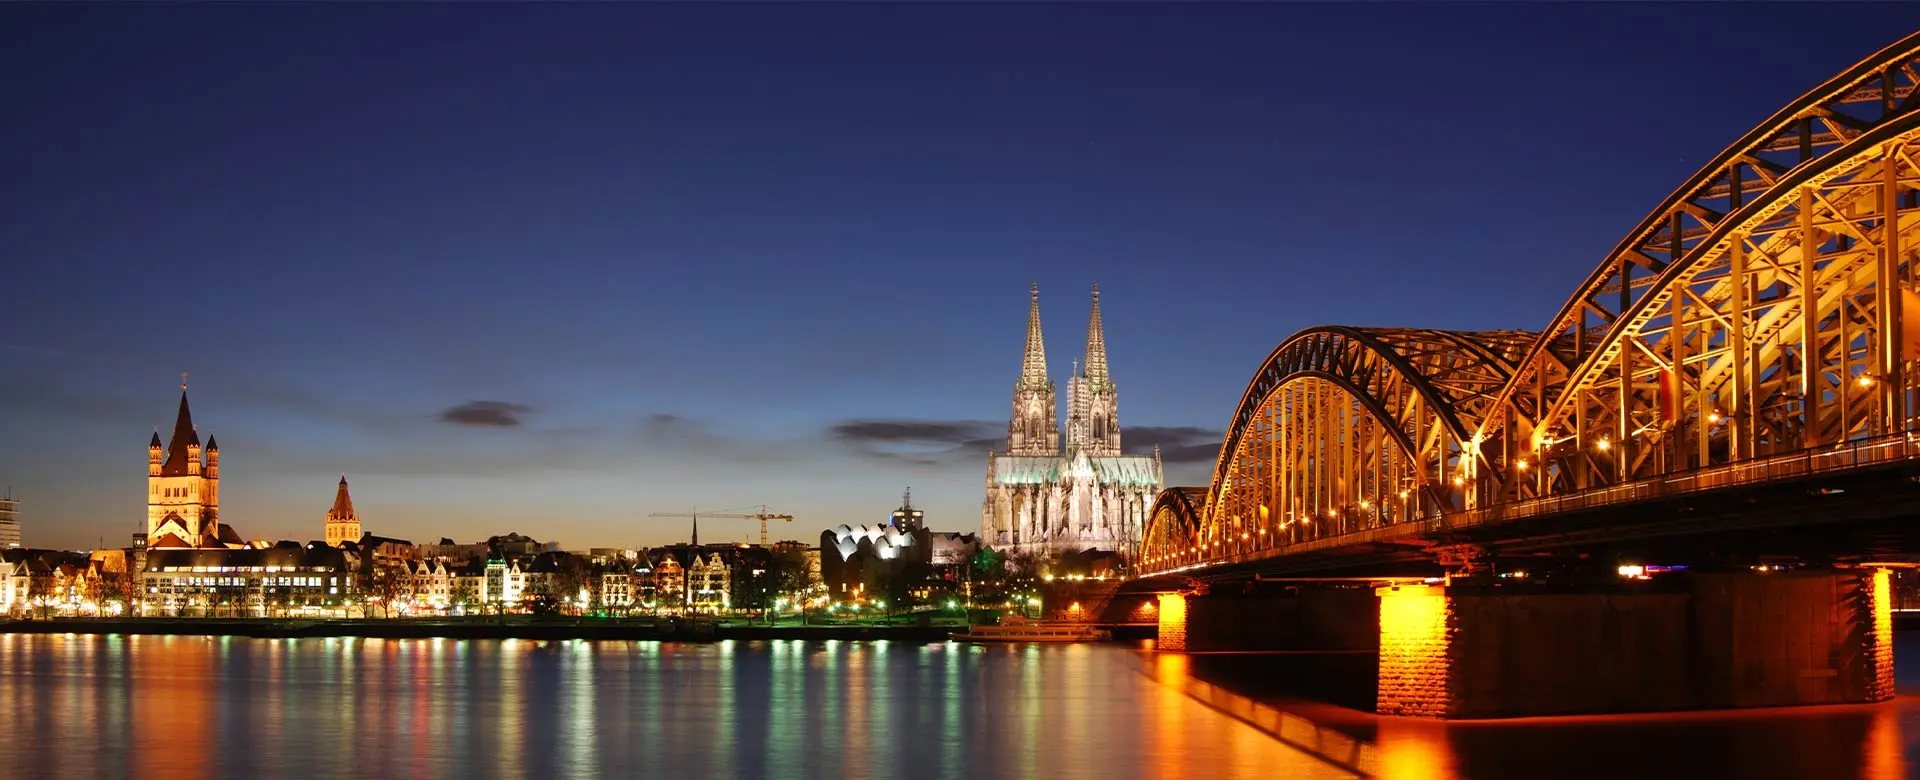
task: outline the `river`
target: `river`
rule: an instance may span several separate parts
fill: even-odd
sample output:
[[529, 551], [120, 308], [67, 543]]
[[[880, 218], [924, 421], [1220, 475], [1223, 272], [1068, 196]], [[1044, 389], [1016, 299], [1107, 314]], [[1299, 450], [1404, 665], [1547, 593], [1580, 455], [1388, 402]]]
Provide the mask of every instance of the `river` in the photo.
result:
[[[688, 777], [693, 778], [1342, 778], [1355, 773], [1197, 702], [1179, 683], [1185, 661], [1159, 661], [1119, 646], [1035, 646], [781, 641], [684, 644], [643, 642], [290, 639], [0, 634], [0, 777], [19, 778], [490, 778]], [[1920, 725], [1911, 701], [1883, 705], [1772, 713], [1538, 722], [1465, 727], [1395, 721], [1347, 727], [1365, 739], [1366, 769], [1393, 778], [1629, 776], [1719, 775], [1747, 777], [1900, 778]]]

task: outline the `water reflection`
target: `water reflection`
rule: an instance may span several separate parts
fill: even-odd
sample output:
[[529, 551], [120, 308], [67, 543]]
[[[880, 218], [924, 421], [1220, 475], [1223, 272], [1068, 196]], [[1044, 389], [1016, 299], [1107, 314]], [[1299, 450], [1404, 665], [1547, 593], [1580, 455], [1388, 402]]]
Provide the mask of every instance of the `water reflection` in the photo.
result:
[[[1360, 742], [1358, 766], [1385, 780], [1532, 780], [1545, 776], [1575, 780], [1618, 780], [1623, 777], [1864, 778], [1883, 780], [1910, 776], [1920, 757], [1920, 635], [1897, 638], [1900, 699], [1882, 704], [1732, 711], [1525, 719], [1451, 723], [1374, 715], [1290, 696], [1289, 689], [1330, 690], [1315, 680], [1313, 662], [1298, 655], [1247, 653], [1151, 658], [1142, 667], [1171, 688], [1184, 676], [1198, 682], [1186, 684], [1187, 693], [1229, 712], [1241, 705], [1255, 715], [1235, 714], [1252, 722], [1292, 718], [1299, 729], [1265, 728], [1305, 747], [1325, 743], [1328, 730]], [[1348, 676], [1353, 657], [1329, 657], [1319, 661]], [[1321, 752], [1337, 758], [1344, 750]]]
[[1288, 778], [1350, 777], [1137, 673], [1138, 656], [1112, 647], [984, 648], [953, 645], [776, 642], [714, 645], [446, 640], [294, 640], [0, 635], [0, 711], [11, 732], [0, 744], [0, 776], [66, 778], [408, 777], [424, 780], [628, 775], [769, 778], [833, 777]]

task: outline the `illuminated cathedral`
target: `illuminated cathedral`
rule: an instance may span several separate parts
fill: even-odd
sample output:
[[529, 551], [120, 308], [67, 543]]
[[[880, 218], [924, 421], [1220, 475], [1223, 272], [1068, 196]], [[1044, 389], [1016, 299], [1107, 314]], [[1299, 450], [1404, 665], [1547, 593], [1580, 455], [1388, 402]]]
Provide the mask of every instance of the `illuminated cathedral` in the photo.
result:
[[1039, 557], [1074, 550], [1124, 551], [1137, 538], [1164, 478], [1157, 447], [1152, 455], [1122, 454], [1116, 387], [1108, 368], [1097, 285], [1094, 289], [1085, 356], [1071, 371], [1067, 389], [1065, 449], [1057, 421], [1055, 385], [1048, 374], [1036, 286], [1032, 292], [1022, 373], [1015, 385], [1006, 452], [990, 453], [980, 541], [1005, 552]]

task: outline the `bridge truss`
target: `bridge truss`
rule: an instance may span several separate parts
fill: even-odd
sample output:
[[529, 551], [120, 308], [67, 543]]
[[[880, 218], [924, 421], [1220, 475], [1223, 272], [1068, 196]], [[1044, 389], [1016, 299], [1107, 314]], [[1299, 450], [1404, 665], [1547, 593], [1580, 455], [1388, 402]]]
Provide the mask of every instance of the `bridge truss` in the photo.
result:
[[1285, 553], [1304, 542], [1405, 524], [1443, 525], [1458, 513], [1542, 500], [1914, 430], [1914, 360], [1920, 357], [1920, 302], [1912, 278], [1920, 247], [1920, 33], [1871, 56], [1795, 101], [1730, 146], [1669, 196], [1610, 252], [1542, 331], [1461, 332], [1316, 326], [1288, 338], [1262, 363], [1234, 412], [1209, 488], [1171, 488], [1156, 505], [1134, 559], [1141, 574], [1175, 570], [1224, 557]]

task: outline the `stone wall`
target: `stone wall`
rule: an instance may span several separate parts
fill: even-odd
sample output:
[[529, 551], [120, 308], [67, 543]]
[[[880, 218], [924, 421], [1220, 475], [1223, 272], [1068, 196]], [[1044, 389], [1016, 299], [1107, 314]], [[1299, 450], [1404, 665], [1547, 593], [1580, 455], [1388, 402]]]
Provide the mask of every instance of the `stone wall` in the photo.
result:
[[1372, 650], [1378, 647], [1379, 602], [1368, 589], [1355, 588], [1312, 588], [1289, 594], [1245, 594], [1217, 593], [1187, 600], [1186, 649], [1193, 651], [1232, 650]]
[[1449, 644], [1455, 629], [1449, 599], [1442, 588], [1421, 586], [1379, 588], [1379, 647], [1376, 710], [1379, 714], [1421, 717], [1445, 717], [1451, 714], [1450, 661]]
[[1182, 652], [1188, 649], [1187, 638], [1188, 596], [1176, 593], [1159, 594], [1158, 601], [1158, 633], [1154, 649], [1163, 652]]
[[1482, 718], [1803, 705], [1882, 701], [1892, 697], [1891, 621], [1885, 572], [1838, 572], [1692, 575], [1685, 591], [1578, 594], [1522, 593], [1415, 587], [1380, 588], [1380, 649], [1375, 705], [1380, 714], [1423, 717]]

